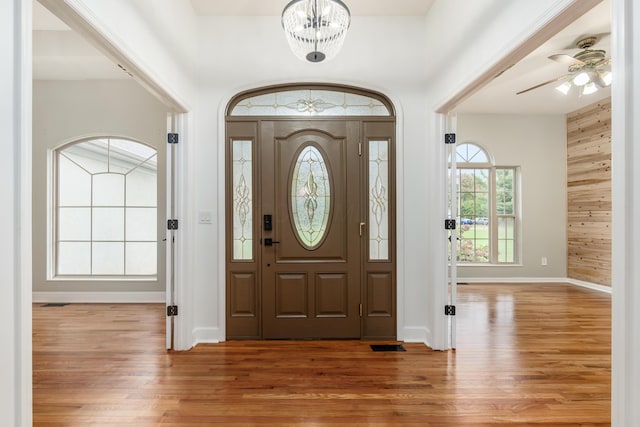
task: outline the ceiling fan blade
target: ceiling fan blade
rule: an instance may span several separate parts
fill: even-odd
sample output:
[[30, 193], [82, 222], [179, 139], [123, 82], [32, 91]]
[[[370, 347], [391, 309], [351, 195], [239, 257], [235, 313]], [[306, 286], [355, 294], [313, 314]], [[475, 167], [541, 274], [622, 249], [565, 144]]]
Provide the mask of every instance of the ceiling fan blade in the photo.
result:
[[561, 80], [571, 75], [567, 74], [545, 82], [539, 84], [526, 89], [516, 93], [516, 95], [522, 94], [538, 88], [547, 85]]
[[569, 55], [565, 54], [556, 54], [548, 57], [548, 59], [550, 59], [568, 66], [577, 65], [585, 65], [585, 63]]

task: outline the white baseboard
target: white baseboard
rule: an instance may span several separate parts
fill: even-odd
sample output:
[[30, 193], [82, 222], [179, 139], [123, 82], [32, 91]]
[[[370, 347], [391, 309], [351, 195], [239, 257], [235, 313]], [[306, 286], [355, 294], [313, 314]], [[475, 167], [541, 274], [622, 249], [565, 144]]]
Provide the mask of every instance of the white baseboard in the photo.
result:
[[197, 344], [214, 343], [219, 343], [225, 341], [225, 337], [221, 333], [219, 328], [215, 327], [200, 327], [194, 329], [192, 333], [193, 339], [193, 346], [196, 346]]
[[404, 327], [400, 332], [399, 340], [406, 342], [415, 343], [424, 343], [426, 346], [430, 339], [431, 334], [429, 329], [425, 327]]
[[567, 278], [561, 277], [553, 278], [555, 277], [458, 277], [457, 280], [460, 283], [488, 284], [495, 283], [567, 283]]
[[593, 283], [567, 278], [567, 283], [577, 286], [578, 286], [598, 291], [610, 294], [612, 293], [612, 289], [611, 287]]
[[528, 278], [518, 277], [481, 278], [465, 277], [458, 277], [458, 283], [488, 284], [497, 283], [514, 283], [518, 284], [541, 283], [552, 283], [569, 284], [611, 294], [613, 288], [606, 286], [564, 277], [532, 277]]
[[42, 292], [34, 291], [32, 298], [33, 303], [165, 303], [166, 299], [165, 292], [63, 292]]

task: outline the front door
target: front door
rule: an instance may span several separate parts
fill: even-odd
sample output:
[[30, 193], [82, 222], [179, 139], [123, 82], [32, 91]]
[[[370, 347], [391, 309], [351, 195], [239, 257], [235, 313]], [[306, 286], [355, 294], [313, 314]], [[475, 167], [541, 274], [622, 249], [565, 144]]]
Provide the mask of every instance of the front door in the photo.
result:
[[359, 150], [360, 126], [358, 121], [299, 121], [262, 121], [260, 140], [261, 171], [259, 180], [262, 227], [261, 236], [261, 262], [263, 337], [267, 339], [288, 338], [361, 338], [361, 274], [364, 216], [362, 186], [362, 164]]
[[350, 87], [315, 84], [261, 88], [240, 94], [230, 102], [227, 110], [225, 147], [226, 153], [226, 248], [225, 325], [227, 339], [392, 339], [396, 337], [395, 119], [392, 104], [381, 94]]

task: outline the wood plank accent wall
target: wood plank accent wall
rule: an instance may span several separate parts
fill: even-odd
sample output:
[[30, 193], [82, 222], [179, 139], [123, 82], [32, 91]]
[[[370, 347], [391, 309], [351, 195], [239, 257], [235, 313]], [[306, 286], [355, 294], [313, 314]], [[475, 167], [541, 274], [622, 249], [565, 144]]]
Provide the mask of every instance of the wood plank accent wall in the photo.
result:
[[568, 222], [567, 237], [568, 251], [567, 274], [569, 278], [607, 286], [611, 286], [611, 214], [612, 206], [611, 183], [611, 98], [599, 102], [569, 114], [567, 118], [567, 186]]

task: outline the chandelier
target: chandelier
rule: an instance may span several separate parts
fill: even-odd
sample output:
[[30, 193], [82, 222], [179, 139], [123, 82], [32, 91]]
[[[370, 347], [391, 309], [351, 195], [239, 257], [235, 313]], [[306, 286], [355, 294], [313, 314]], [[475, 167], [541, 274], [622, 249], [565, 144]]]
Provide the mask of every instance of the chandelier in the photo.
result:
[[316, 63], [333, 58], [338, 52], [342, 46], [350, 23], [351, 16], [348, 7], [340, 0], [291, 0], [284, 9], [282, 16], [282, 25], [289, 44], [295, 55], [301, 59]]

